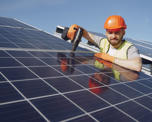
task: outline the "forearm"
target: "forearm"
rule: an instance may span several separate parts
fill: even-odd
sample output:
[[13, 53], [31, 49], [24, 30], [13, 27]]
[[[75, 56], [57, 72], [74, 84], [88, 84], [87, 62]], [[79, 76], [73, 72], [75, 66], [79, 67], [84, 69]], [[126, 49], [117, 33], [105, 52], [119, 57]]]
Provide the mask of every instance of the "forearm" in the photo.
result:
[[114, 63], [125, 68], [140, 72], [141, 70], [142, 65], [141, 58], [137, 58], [125, 60], [117, 58], [115, 58]]
[[127, 81], [132, 81], [138, 79], [139, 75], [138, 72], [133, 71], [119, 66], [115, 64], [113, 64], [112, 67], [112, 69], [117, 70], [119, 73], [120, 71], [120, 73], [124, 78], [125, 76], [125, 79], [129, 80]]
[[89, 32], [84, 29], [83, 30], [83, 37], [89, 41], [90, 42], [94, 44], [95, 44], [95, 40], [94, 42], [95, 39], [94, 36], [95, 35]]

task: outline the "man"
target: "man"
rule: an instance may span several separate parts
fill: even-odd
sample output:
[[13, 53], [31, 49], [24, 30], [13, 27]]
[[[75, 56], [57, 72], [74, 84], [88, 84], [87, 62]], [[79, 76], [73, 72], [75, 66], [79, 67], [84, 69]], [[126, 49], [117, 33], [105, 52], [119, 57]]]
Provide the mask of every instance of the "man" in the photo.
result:
[[[136, 48], [133, 44], [123, 39], [123, 37], [125, 34], [125, 30], [127, 27], [124, 20], [121, 16], [115, 15], [111, 15], [113, 16], [109, 16], [105, 22], [104, 27], [106, 30], [106, 34], [105, 34], [107, 38], [103, 38], [95, 35], [89, 32], [87, 32], [84, 28], [83, 31], [83, 37], [87, 39], [88, 41], [97, 45], [100, 49], [100, 53], [96, 53], [95, 56], [96, 57], [101, 58], [103, 59], [119, 65], [125, 67], [125, 68], [140, 72], [141, 71], [142, 63], [140, 56], [137, 49]], [[69, 31], [69, 39], [71, 35]], [[73, 26], [76, 27], [80, 27], [77, 25]], [[71, 25], [70, 30], [72, 27]]]

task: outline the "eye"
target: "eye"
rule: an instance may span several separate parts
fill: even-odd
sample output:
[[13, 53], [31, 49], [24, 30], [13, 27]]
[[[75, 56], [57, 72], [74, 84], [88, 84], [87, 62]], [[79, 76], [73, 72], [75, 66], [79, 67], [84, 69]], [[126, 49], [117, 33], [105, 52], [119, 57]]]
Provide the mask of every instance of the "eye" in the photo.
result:
[[115, 32], [115, 34], [119, 34], [119, 30], [118, 32]]
[[112, 32], [108, 32], [108, 34], [112, 34]]

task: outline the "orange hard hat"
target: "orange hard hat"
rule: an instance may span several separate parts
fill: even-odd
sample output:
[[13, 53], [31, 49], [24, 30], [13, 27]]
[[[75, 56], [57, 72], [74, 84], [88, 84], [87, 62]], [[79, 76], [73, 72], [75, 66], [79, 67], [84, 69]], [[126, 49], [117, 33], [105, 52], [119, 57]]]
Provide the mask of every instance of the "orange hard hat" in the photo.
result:
[[111, 15], [113, 16], [109, 16], [107, 19], [104, 24], [104, 28], [107, 29], [118, 29], [123, 28], [121, 29], [126, 29], [127, 27], [123, 18], [124, 17], [122, 17], [118, 15]]

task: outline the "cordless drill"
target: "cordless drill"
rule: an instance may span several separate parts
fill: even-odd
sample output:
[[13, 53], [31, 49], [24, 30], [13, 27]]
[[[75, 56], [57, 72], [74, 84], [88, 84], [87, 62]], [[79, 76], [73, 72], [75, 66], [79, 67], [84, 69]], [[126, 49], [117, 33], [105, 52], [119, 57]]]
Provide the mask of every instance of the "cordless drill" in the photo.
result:
[[58, 28], [57, 27], [56, 32], [61, 33], [61, 34], [62, 39], [66, 40], [64, 41], [71, 40], [72, 46], [72, 52], [74, 52], [78, 46], [78, 45], [81, 40], [83, 33], [83, 29], [76, 25], [72, 25], [72, 26], [69, 27], [71, 28], [66, 27]]

